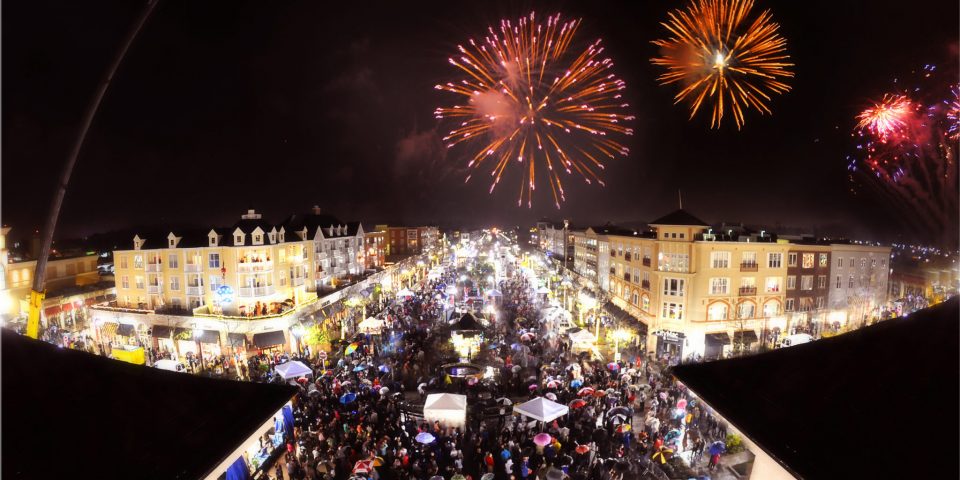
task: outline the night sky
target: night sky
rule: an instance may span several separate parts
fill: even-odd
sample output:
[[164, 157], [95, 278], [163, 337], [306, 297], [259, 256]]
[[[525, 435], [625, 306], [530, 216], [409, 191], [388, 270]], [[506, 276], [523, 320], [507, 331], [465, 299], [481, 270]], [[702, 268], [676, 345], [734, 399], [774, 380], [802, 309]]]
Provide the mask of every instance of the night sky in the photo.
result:
[[[706, 220], [798, 225], [887, 238], [901, 229], [870, 196], [851, 196], [844, 157], [851, 151], [852, 116], [870, 99], [888, 90], [893, 79], [924, 63], [940, 63], [957, 56], [957, 0], [873, 1], [758, 1], [759, 8], [772, 7], [794, 62], [793, 91], [772, 100], [772, 117], [750, 111], [740, 133], [731, 121], [712, 131], [704, 114], [689, 122], [687, 108], [672, 105], [673, 88], [656, 85], [658, 70], [648, 62], [658, 49], [649, 42], [665, 35], [658, 23], [679, 1], [614, 2], [381, 2], [255, 2], [162, 0], [120, 69], [95, 121], [75, 171], [62, 211], [58, 236], [86, 234], [133, 225], [195, 224], [205, 226], [231, 224], [248, 207], [257, 208], [273, 221], [316, 204], [345, 220], [400, 223], [529, 224], [541, 216], [568, 217], [581, 224], [653, 219], [677, 207], [677, 189], [683, 190], [684, 207]], [[487, 25], [531, 11], [584, 18], [577, 39], [585, 43], [600, 35], [627, 86], [626, 95], [636, 116], [630, 157], [608, 162], [605, 189], [569, 178], [568, 201], [558, 213], [543, 180], [532, 210], [515, 206], [520, 177], [508, 175], [493, 196], [485, 174], [464, 185], [465, 150], [446, 150], [439, 139], [451, 126], [439, 126], [432, 109], [451, 100], [432, 86], [458, 77], [447, 61], [457, 44], [484, 33]], [[145, 2], [128, 0], [86, 2], [33, 0], [5, 3], [3, 13], [2, 222], [22, 231], [39, 227], [83, 110], [104, 70]]]

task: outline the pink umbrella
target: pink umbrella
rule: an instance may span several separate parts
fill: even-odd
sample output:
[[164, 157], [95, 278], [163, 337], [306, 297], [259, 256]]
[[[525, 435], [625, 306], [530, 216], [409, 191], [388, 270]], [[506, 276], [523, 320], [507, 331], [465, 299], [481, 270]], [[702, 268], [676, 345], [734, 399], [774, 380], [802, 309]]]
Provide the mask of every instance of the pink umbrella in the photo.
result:
[[545, 433], [541, 433], [536, 435], [533, 440], [535, 444], [541, 446], [545, 446], [551, 443], [552, 439], [551, 435]]
[[676, 405], [678, 409], [685, 409], [687, 405], [687, 400], [683, 398], [682, 397], [679, 401], [678, 399], [677, 405]]
[[587, 396], [591, 395], [596, 391], [592, 388], [590, 387], [585, 387], [578, 391], [578, 395], [581, 396]]
[[554, 380], [549, 382], [546, 385], [547, 388], [552, 388], [550, 389], [557, 388], [560, 386], [560, 383]]
[[536, 390], [538, 388], [536, 384], [532, 384], [527, 388], [531, 391], [532, 391]]

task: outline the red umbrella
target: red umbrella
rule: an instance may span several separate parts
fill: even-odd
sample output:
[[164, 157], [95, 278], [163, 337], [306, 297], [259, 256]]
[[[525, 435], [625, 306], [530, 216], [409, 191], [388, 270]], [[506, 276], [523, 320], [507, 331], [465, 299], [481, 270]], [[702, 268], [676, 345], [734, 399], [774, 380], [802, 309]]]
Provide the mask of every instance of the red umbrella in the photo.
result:
[[594, 392], [593, 391], [593, 396], [598, 397], [602, 397], [606, 395], [606, 392], [602, 390], [598, 390]]
[[586, 445], [580, 445], [575, 448], [576, 453], [580, 454], [584, 454], [590, 451], [590, 447]]
[[593, 395], [595, 391], [593, 388], [589, 387], [585, 387], [578, 391], [578, 395], [581, 396], [586, 396]]
[[581, 408], [588, 404], [587, 403], [587, 402], [581, 399], [577, 399], [577, 400], [572, 401], [569, 405], [570, 408], [575, 409]]
[[306, 384], [308, 380], [308, 379], [304, 377], [301, 377], [296, 380], [296, 381], [301, 384]]
[[353, 469], [353, 473], [366, 474], [371, 472], [374, 468], [372, 460], [361, 460], [363, 461], [358, 461], [355, 465]]

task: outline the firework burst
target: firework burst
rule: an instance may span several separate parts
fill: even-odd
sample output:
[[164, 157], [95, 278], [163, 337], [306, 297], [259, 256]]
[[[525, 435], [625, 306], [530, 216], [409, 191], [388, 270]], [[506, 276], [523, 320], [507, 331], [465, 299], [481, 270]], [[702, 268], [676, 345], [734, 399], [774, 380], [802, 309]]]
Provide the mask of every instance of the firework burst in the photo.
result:
[[604, 184], [600, 176], [605, 160], [628, 155], [629, 149], [608, 134], [632, 135], [632, 130], [624, 123], [634, 119], [626, 112], [629, 106], [621, 97], [626, 84], [614, 74], [612, 60], [604, 57], [600, 39], [574, 54], [574, 38], [581, 20], [561, 21], [559, 13], [539, 23], [533, 13], [516, 21], [502, 20], [498, 29], [490, 27], [482, 40], [470, 39], [449, 62], [458, 69], [462, 77], [434, 88], [458, 95], [466, 102], [435, 109], [437, 119], [454, 119], [460, 122], [444, 139], [449, 149], [461, 144], [475, 147], [467, 164], [470, 169], [488, 169], [493, 178], [489, 192], [493, 192], [509, 165], [517, 163], [523, 173], [518, 206], [526, 199], [528, 207], [532, 206], [538, 164], [545, 167], [556, 207], [566, 200], [560, 171], [571, 174], [575, 171], [588, 183]]
[[705, 103], [712, 103], [711, 128], [719, 128], [726, 112], [730, 112], [739, 130], [744, 122], [744, 110], [752, 108], [767, 114], [772, 113], [768, 105], [772, 95], [785, 93], [791, 89], [783, 80], [793, 76], [786, 52], [786, 39], [778, 34], [779, 25], [773, 21], [769, 10], [750, 20], [754, 0], [700, 0], [691, 2], [686, 10], [676, 10], [670, 13], [668, 21], [660, 23], [671, 33], [669, 38], [653, 41], [661, 50], [661, 57], [651, 59], [652, 63], [666, 68], [666, 72], [657, 77], [661, 85], [679, 84], [683, 87], [675, 96], [675, 103], [686, 101], [690, 104], [691, 120]]
[[868, 130], [881, 141], [885, 141], [892, 136], [902, 132], [907, 127], [907, 123], [913, 112], [913, 105], [905, 95], [896, 95], [886, 94], [882, 101], [866, 109], [857, 116], [859, 122], [856, 127]]
[[960, 85], [954, 85], [951, 91], [950, 98], [944, 102], [946, 106], [946, 110], [947, 128], [950, 138], [955, 141], [960, 139]]

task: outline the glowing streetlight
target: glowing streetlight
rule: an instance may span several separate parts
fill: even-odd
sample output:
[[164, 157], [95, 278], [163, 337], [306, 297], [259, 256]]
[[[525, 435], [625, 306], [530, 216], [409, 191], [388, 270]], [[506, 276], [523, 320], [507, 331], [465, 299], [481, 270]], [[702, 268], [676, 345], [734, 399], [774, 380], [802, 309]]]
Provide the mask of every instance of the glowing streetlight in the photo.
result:
[[619, 361], [620, 359], [619, 344], [621, 340], [625, 341], [630, 340], [631, 336], [630, 332], [622, 329], [618, 329], [613, 333], [615, 340], [615, 356], [614, 361]]

